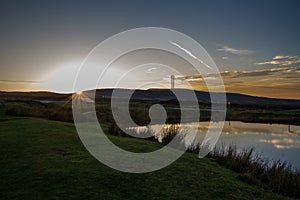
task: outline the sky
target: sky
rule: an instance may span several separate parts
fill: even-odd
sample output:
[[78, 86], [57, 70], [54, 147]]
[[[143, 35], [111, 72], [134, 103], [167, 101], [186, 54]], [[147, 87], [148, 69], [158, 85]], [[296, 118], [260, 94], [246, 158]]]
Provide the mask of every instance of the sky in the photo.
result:
[[[111, 36], [126, 30], [141, 27], [162, 27], [172, 29], [183, 33], [191, 37], [203, 46], [215, 62], [221, 73], [227, 92], [240, 93], [267, 97], [300, 99], [300, 14], [299, 10], [300, 2], [296, 0], [266, 1], [162, 1], [155, 0], [149, 1], [83, 1], [73, 0], [31, 1], [1, 0], [0, 5], [0, 91], [25, 91], [48, 90], [58, 92], [70, 92], [76, 70], [92, 49], [102, 41]], [[189, 82], [196, 90], [206, 90], [202, 77], [197, 74], [188, 74], [178, 77], [178, 82], [184, 80]], [[150, 71], [155, 68], [146, 65]]]

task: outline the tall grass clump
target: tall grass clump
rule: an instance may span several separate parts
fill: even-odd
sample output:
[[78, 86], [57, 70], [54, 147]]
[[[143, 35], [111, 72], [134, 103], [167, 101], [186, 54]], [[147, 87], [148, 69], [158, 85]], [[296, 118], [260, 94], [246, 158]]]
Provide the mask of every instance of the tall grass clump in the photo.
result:
[[240, 173], [239, 178], [244, 181], [248, 183], [258, 185], [263, 187], [274, 192], [288, 196], [298, 198], [300, 197], [300, 171], [294, 169], [291, 165], [286, 162], [282, 162], [278, 160], [274, 161], [270, 161], [262, 158], [258, 155], [254, 155], [253, 148], [240, 150], [242, 151], [237, 150], [236, 146], [230, 146], [226, 147], [223, 145], [220, 147], [216, 148], [206, 156], [211, 158], [220, 164], [236, 172]]
[[179, 132], [180, 124], [174, 123], [176, 124], [169, 124], [163, 128], [162, 132], [158, 134], [160, 135], [158, 136], [157, 134], [156, 138], [158, 138], [160, 142], [164, 145], [166, 145], [171, 142], [178, 133]]

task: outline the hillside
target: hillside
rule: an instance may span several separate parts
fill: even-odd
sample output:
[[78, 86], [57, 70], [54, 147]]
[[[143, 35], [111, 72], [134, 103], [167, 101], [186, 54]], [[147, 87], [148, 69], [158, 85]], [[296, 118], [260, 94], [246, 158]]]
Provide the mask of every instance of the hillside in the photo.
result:
[[[267, 98], [233, 93], [226, 93], [227, 101], [229, 101], [233, 104], [237, 104], [268, 105], [283, 105], [300, 106], [300, 100], [288, 99]], [[151, 89], [149, 90], [136, 90], [133, 95], [132, 98], [136, 100], [164, 100], [166, 101], [176, 99], [175, 95], [170, 90], [164, 89]], [[210, 103], [210, 94], [207, 92], [195, 91], [198, 101], [202, 103]], [[112, 89], [102, 89], [97, 91], [98, 97], [105, 96], [110, 97], [112, 93]], [[189, 96], [189, 90], [183, 89], [173, 89], [178, 93], [182, 94], [182, 96]], [[132, 91], [131, 90], [123, 89], [117, 89], [121, 92], [119, 98], [122, 98], [123, 94], [125, 94]], [[221, 93], [215, 93], [217, 95]], [[186, 100], [190, 100], [187, 97]]]
[[[34, 118], [21, 118], [1, 116], [0, 121], [0, 144], [1, 148], [0, 189], [2, 199], [119, 199], [243, 199], [285, 199], [281, 196], [247, 184], [239, 180], [237, 174], [216, 164], [208, 159], [200, 159], [194, 154], [186, 153], [178, 160], [169, 166], [161, 170], [144, 174], [132, 174], [116, 171], [100, 163], [91, 156], [81, 144], [73, 124]], [[109, 136], [114, 143], [129, 151], [152, 151], [161, 147], [158, 143], [137, 139]]]
[[[300, 100], [290, 99], [267, 98], [233, 93], [226, 93], [227, 100], [232, 104], [241, 105], [263, 105], [286, 106], [295, 106], [300, 107]], [[63, 94], [48, 92], [0, 92], [0, 100], [29, 100], [44, 101], [48, 100], [51, 101], [63, 101], [69, 98], [72, 94]], [[145, 100], [164, 101], [168, 101], [176, 99], [176, 96], [170, 90], [166, 89], [150, 89], [148, 90], [135, 90], [132, 96], [132, 100]], [[200, 103], [210, 103], [210, 97], [209, 92], [195, 91], [197, 98]], [[110, 98], [112, 94], [113, 89], [97, 89], [96, 94], [96, 98]], [[119, 93], [119, 98], [123, 98], [124, 95], [132, 92], [132, 90], [126, 89], [116, 89]], [[187, 96], [188, 90], [184, 89], [175, 89], [175, 91], [182, 94], [182, 96]], [[214, 93], [218, 95], [220, 93]], [[86, 92], [88, 95], [89, 91]], [[190, 99], [187, 97], [186, 100]]]

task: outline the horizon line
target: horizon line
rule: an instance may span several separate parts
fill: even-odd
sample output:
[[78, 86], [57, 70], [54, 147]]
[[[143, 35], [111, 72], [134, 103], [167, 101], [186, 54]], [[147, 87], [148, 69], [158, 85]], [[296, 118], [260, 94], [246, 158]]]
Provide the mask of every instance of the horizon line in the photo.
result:
[[[50, 91], [50, 90], [0, 90], [0, 93], [42, 93], [42, 92], [45, 92], [45, 93], [52, 93], [52, 94], [71, 95], [77, 93], [77, 92], [58, 92], [58, 91]], [[194, 91], [209, 93], [209, 91], [202, 91], [202, 90], [197, 90], [197, 89], [185, 89], [185, 88], [175, 88], [175, 89], [171, 89], [171, 88], [148, 88], [148, 89], [130, 89], [130, 88], [97, 88], [92, 90], [114, 90], [114, 89], [120, 89], [120, 90], [142, 90], [142, 91], [147, 91], [147, 90], [193, 90]], [[225, 91], [225, 94], [239, 94], [240, 95], [252, 96], [252, 97], [269, 98], [269, 99], [299, 100], [300, 101], [300, 98], [282, 98], [282, 97], [279, 98], [280, 97], [259, 96], [254, 94], [247, 94], [247, 93], [236, 93], [236, 92], [227, 92]], [[79, 92], [86, 92], [91, 90], [84, 90], [84, 91], [79, 91]], [[221, 92], [215, 92], [215, 93], [221, 93]]]

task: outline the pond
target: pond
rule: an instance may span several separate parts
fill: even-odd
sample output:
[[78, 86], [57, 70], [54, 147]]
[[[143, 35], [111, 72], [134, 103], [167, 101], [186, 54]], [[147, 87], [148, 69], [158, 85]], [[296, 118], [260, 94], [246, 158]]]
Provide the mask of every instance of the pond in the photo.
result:
[[[300, 169], [300, 126], [289, 125], [271, 124], [249, 123], [245, 123], [236, 121], [230, 122], [226, 121], [224, 125], [223, 129], [216, 146], [226, 145], [235, 145], [238, 149], [249, 148], [253, 147], [256, 154], [257, 152], [260, 156], [269, 160], [277, 160], [286, 161], [290, 163], [297, 168]], [[192, 123], [184, 124], [185, 127], [196, 128], [199, 130], [193, 142], [184, 142], [190, 145], [201, 144], [207, 131], [210, 124], [209, 122], [196, 122]], [[159, 141], [161, 141], [162, 137], [161, 125], [151, 125], [150, 129], [154, 130]], [[134, 129], [138, 132], [146, 129], [148, 127], [135, 127], [129, 129]]]

